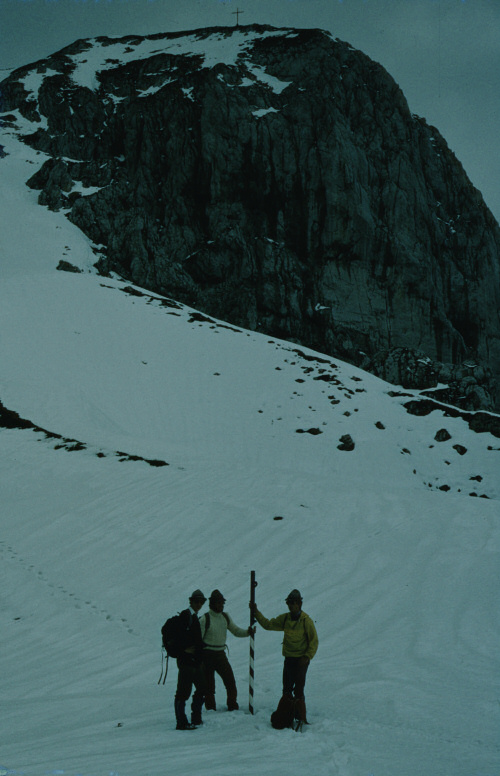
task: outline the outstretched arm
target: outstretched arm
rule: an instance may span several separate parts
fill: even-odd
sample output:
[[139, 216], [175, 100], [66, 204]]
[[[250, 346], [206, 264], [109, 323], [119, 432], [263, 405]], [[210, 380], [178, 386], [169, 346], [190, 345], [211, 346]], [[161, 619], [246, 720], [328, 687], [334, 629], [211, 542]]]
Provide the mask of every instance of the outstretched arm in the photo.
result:
[[283, 631], [286, 617], [286, 614], [279, 615], [278, 617], [269, 620], [262, 615], [255, 605], [253, 609], [254, 616], [259, 624], [266, 630]]
[[228, 613], [227, 618], [228, 630], [235, 636], [241, 638], [250, 636], [250, 628], [243, 629], [236, 625]]

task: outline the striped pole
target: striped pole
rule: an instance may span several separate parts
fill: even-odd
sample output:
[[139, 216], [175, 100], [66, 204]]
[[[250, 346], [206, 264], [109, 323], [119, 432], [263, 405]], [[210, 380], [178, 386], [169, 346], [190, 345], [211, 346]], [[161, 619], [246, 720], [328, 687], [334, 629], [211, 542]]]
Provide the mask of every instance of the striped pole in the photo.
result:
[[[249, 674], [249, 710], [252, 715], [254, 712], [254, 633], [252, 632], [250, 636], [250, 651]], [[255, 578], [255, 571], [251, 571], [250, 590], [250, 602], [251, 606], [250, 613], [250, 626], [252, 629], [255, 623], [255, 618], [253, 610], [253, 607], [255, 603], [255, 589], [257, 585]]]

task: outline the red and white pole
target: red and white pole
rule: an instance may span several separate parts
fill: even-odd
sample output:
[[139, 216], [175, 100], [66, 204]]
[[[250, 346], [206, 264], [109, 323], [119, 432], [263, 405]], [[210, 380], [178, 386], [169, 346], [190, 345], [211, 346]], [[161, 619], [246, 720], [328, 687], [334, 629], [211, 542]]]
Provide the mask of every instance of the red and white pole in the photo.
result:
[[250, 626], [252, 630], [250, 637], [250, 651], [249, 674], [249, 710], [252, 715], [254, 712], [254, 658], [255, 648], [254, 631], [255, 617], [254, 613], [255, 599], [255, 589], [257, 585], [255, 578], [255, 571], [251, 571], [250, 590]]

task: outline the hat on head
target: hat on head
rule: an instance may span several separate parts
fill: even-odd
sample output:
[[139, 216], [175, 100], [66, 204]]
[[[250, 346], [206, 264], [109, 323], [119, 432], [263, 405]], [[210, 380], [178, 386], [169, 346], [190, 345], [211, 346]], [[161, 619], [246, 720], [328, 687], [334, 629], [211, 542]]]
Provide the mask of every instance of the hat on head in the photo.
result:
[[224, 603], [226, 599], [224, 597], [221, 592], [217, 589], [214, 589], [211, 594], [209, 601], [212, 602], [220, 602]]
[[286, 603], [297, 602], [302, 603], [302, 597], [298, 589], [293, 589], [289, 594], [286, 599]]
[[205, 603], [206, 599], [206, 598], [200, 589], [196, 589], [191, 595], [189, 601], [196, 600], [200, 600]]

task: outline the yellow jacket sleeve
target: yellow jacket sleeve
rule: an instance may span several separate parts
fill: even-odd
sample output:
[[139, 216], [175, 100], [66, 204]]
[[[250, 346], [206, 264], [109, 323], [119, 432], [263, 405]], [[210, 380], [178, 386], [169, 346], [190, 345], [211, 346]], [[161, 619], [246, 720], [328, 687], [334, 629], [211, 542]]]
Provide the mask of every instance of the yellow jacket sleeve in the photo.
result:
[[284, 631], [284, 636], [282, 646], [282, 654], [286, 657], [299, 657], [306, 656], [311, 660], [314, 656], [318, 648], [318, 637], [315, 626], [310, 616], [303, 611], [298, 620], [293, 620], [288, 613], [280, 615], [270, 620], [266, 619], [257, 609], [255, 615], [257, 621], [265, 630]]
[[284, 631], [284, 625], [287, 614], [282, 614], [277, 617], [270, 620], [266, 619], [257, 609], [255, 615], [257, 621], [265, 630]]

